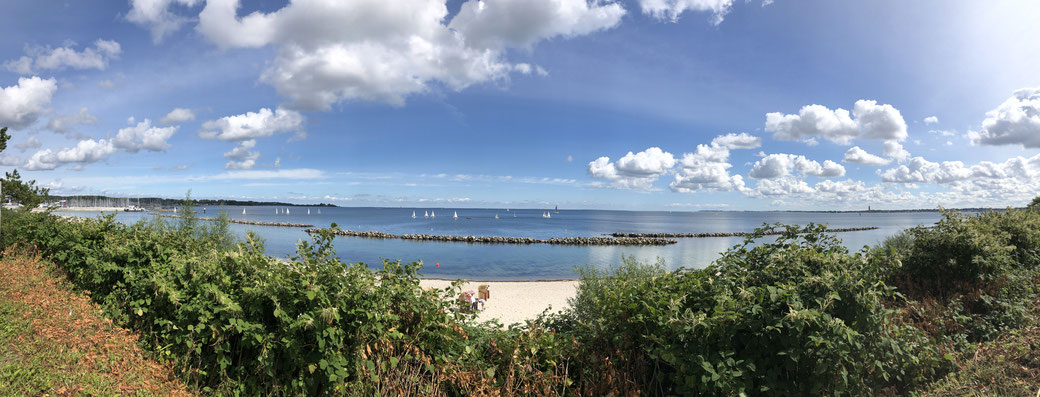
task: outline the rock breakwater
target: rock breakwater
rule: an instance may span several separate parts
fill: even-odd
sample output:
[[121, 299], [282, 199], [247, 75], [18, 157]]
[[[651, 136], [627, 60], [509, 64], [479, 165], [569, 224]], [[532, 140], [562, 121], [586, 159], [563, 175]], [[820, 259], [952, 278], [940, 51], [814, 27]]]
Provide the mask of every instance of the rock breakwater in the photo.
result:
[[[753, 235], [753, 232], [729, 232], [701, 233], [622, 233], [616, 232], [609, 234], [613, 237], [618, 238], [700, 238], [723, 237], [743, 237]], [[842, 228], [826, 229], [825, 232], [831, 233], [873, 230], [878, 229], [878, 227], [855, 227], [851, 228]], [[783, 234], [784, 231], [775, 230], [761, 233], [763, 235], [776, 235]]]
[[[271, 222], [251, 221], [231, 219], [227, 219], [231, 223], [244, 224], [248, 225], [269, 226], [286, 227], [309, 228], [315, 226], [312, 224], [299, 224], [279, 222]], [[179, 215], [157, 214], [162, 217], [169, 218], [183, 218], [184, 216]], [[208, 221], [215, 221], [217, 218], [203, 217], [196, 217], [196, 219]]]
[[622, 245], [626, 246], [643, 245], [652, 245], [656, 246], [673, 244], [677, 241], [656, 237], [565, 237], [545, 239], [523, 237], [433, 235], [425, 234], [404, 234], [400, 235], [389, 233], [373, 231], [357, 231], [337, 229], [326, 229], [312, 228], [305, 231], [309, 233], [316, 233], [322, 230], [329, 230], [334, 234], [340, 236], [385, 239], [397, 239], [421, 241], [459, 242], [472, 243], [495, 244], [522, 244], [583, 245]]

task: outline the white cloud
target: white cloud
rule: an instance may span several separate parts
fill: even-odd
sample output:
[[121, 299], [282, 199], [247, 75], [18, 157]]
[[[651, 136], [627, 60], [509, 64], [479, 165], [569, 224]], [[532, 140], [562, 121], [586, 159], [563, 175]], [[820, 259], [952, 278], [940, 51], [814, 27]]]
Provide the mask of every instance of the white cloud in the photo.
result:
[[195, 118], [195, 113], [193, 110], [184, 108], [176, 108], [171, 111], [165, 116], [160, 119], [161, 123], [166, 125], [182, 123], [194, 120]]
[[149, 151], [164, 151], [171, 146], [167, 141], [180, 127], [156, 127], [152, 126], [149, 119], [146, 119], [134, 126], [120, 129], [112, 141], [115, 148], [128, 152], [134, 153], [142, 149]]
[[25, 168], [31, 170], [52, 170], [62, 165], [69, 164], [77, 164], [81, 166], [91, 163], [107, 160], [117, 150], [111, 141], [103, 139], [99, 140], [87, 139], [79, 142], [75, 147], [63, 149], [55, 152], [50, 149], [46, 149], [35, 153], [25, 164]]
[[879, 105], [874, 100], [858, 100], [854, 105], [852, 112], [839, 108], [832, 110], [817, 104], [804, 106], [797, 115], [775, 112], [766, 114], [765, 131], [773, 132], [776, 139], [791, 140], [813, 140], [816, 135], [839, 144], [848, 145], [855, 139], [904, 140], [907, 136], [906, 124], [899, 111], [888, 104]]
[[844, 155], [843, 161], [867, 165], [877, 166], [889, 164], [892, 161], [869, 153], [857, 146], [856, 146], [849, 149]]
[[923, 120], [926, 125], [929, 124], [937, 124], [939, 121], [937, 117], [935, 116], [930, 116], [923, 119]]
[[207, 180], [220, 180], [259, 179], [292, 179], [296, 180], [307, 179], [320, 179], [325, 177], [324, 173], [320, 170], [303, 168], [301, 169], [258, 170], [248, 170], [228, 171], [217, 175], [204, 177], [200, 179]]
[[910, 157], [910, 153], [898, 142], [894, 140], [888, 140], [883, 143], [883, 155], [894, 159], [899, 162], [903, 162], [907, 161]]
[[42, 143], [38, 139], [36, 136], [31, 136], [26, 139], [26, 141], [20, 144], [15, 145], [15, 147], [22, 151], [30, 149], [36, 149], [42, 147]]
[[24, 75], [28, 75], [42, 70], [87, 69], [105, 70], [111, 60], [117, 59], [122, 52], [120, 44], [114, 41], [100, 39], [95, 42], [93, 47], [87, 47], [80, 51], [67, 47], [52, 48], [48, 47], [26, 47], [27, 56], [23, 56], [16, 60], [5, 62], [4, 66], [10, 71]]
[[581, 0], [500, 0], [485, 2], [472, 0], [462, 4], [458, 13], [449, 21], [445, 0], [407, 0], [296, 1], [270, 13], [256, 12], [243, 16], [238, 16], [239, 0], [209, 0], [200, 14], [196, 30], [221, 48], [276, 46], [278, 54], [260, 78], [270, 84], [282, 95], [290, 99], [294, 108], [328, 109], [336, 103], [353, 100], [376, 101], [400, 106], [408, 95], [425, 92], [434, 84], [453, 90], [460, 90], [477, 83], [507, 79], [510, 73], [546, 73], [539, 67], [506, 60], [507, 48], [526, 48], [544, 39], [580, 35], [616, 26], [625, 12], [619, 3]]
[[694, 193], [698, 191], [746, 191], [742, 175], [730, 175], [728, 170], [732, 165], [728, 163], [729, 149], [719, 143], [727, 144], [727, 136], [721, 136], [713, 140], [711, 145], [699, 145], [694, 153], [684, 153], [679, 163], [679, 168], [669, 186], [674, 191], [684, 193]]
[[982, 130], [969, 132], [969, 137], [974, 145], [1021, 145], [1026, 148], [1040, 148], [1040, 87], [1017, 89], [1011, 97], [1001, 104], [997, 108], [986, 113], [987, 117], [982, 123]]
[[250, 169], [254, 167], [256, 162], [261, 153], [252, 151], [250, 149], [254, 148], [256, 144], [255, 140], [250, 139], [242, 142], [230, 151], [223, 154], [223, 156], [228, 159], [225, 168], [230, 169]]
[[60, 133], [64, 133], [70, 131], [75, 125], [93, 125], [97, 123], [98, 119], [89, 113], [88, 108], [84, 107], [80, 109], [79, 113], [70, 115], [59, 115], [54, 117], [49, 120], [47, 127], [49, 130]]
[[0, 159], [0, 166], [19, 166], [23, 164], [21, 158], [14, 156], [2, 156]]
[[812, 193], [816, 191], [804, 181], [791, 176], [785, 176], [772, 179], [762, 179], [757, 182], [754, 191], [754, 195], [765, 196], [788, 196]]
[[649, 190], [657, 179], [675, 165], [676, 161], [673, 155], [656, 147], [651, 147], [644, 151], [637, 153], [630, 152], [613, 164], [608, 157], [601, 157], [589, 163], [587, 171], [591, 177], [610, 180], [612, 187], [641, 190]]
[[40, 116], [48, 111], [47, 107], [57, 89], [55, 78], [43, 79], [35, 76], [30, 78], [19, 78], [17, 85], [4, 88], [0, 86], [0, 125], [8, 126], [14, 129], [24, 128], [37, 120]]
[[302, 131], [304, 118], [300, 113], [279, 107], [273, 112], [267, 108], [262, 108], [257, 112], [248, 112], [244, 114], [223, 117], [217, 120], [206, 121], [202, 125], [202, 129], [199, 134], [202, 138], [230, 141], [246, 140], [270, 136], [275, 134], [293, 131]]
[[887, 170], [881, 173], [882, 181], [886, 182], [903, 183], [923, 182], [932, 183], [948, 183], [966, 180], [973, 176], [972, 170], [959, 161], [948, 161], [940, 163], [932, 162], [920, 157], [915, 157], [909, 160], [908, 164]]
[[673, 22], [678, 21], [680, 15], [687, 11], [700, 12], [710, 12], [712, 15], [711, 22], [716, 25], [720, 24], [733, 5], [733, 0], [639, 0], [640, 5], [643, 12], [656, 18]]
[[792, 170], [800, 173], [804, 176], [814, 176], [823, 178], [843, 176], [846, 171], [844, 167], [839, 164], [829, 160], [824, 161], [822, 165], [816, 161], [808, 159], [801, 155], [785, 154], [782, 153], [778, 154], [771, 154], [757, 161], [753, 166], [748, 175], [753, 178], [760, 179], [775, 179], [791, 175]]
[[719, 136], [712, 140], [712, 145], [723, 147], [730, 149], [751, 149], [760, 147], [762, 141], [760, 137], [753, 136], [746, 133], [737, 134], [731, 133], [729, 134]]
[[149, 29], [154, 43], [159, 43], [166, 36], [180, 29], [183, 24], [189, 21], [189, 18], [178, 15], [170, 10], [170, 6], [175, 4], [188, 7], [191, 7], [203, 0], [131, 0], [131, 9], [126, 16], [127, 20], [138, 25]]

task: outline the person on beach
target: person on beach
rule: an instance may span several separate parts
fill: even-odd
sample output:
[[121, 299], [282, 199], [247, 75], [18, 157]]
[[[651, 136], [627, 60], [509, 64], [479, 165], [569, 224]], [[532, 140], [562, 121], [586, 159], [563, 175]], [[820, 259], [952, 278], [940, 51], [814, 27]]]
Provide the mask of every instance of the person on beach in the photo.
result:
[[470, 310], [483, 310], [486, 306], [486, 299], [482, 299], [477, 296], [473, 291], [468, 291], [467, 293], [469, 297], [470, 305]]

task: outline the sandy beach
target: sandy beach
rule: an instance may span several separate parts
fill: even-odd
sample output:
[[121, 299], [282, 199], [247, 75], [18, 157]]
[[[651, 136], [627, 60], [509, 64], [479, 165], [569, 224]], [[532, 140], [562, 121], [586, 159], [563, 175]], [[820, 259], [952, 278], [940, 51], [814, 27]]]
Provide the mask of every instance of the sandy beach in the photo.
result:
[[[479, 284], [490, 284], [490, 298], [485, 307], [478, 317], [482, 322], [496, 318], [505, 325], [521, 322], [535, 317], [551, 306], [554, 313], [567, 307], [567, 299], [575, 296], [578, 283], [577, 279], [564, 281], [494, 282], [471, 281], [463, 286], [463, 291], [477, 291]], [[452, 281], [427, 279], [420, 282], [423, 287], [444, 288], [449, 287]]]

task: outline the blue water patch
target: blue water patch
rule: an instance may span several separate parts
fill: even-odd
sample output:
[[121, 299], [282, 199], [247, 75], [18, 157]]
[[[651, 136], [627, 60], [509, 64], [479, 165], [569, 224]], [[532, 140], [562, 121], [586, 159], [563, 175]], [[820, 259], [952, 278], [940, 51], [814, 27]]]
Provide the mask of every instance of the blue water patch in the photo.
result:
[[[613, 232], [672, 233], [747, 232], [765, 223], [806, 224], [812, 222], [835, 228], [878, 227], [874, 230], [838, 233], [838, 237], [851, 251], [858, 251], [865, 245], [872, 245], [906, 228], [936, 223], [942, 215], [935, 212], [877, 213], [713, 212], [653, 212], [586, 210], [533, 210], [418, 208], [331, 208], [303, 207], [290, 207], [287, 215], [284, 207], [244, 207], [224, 207], [230, 218], [251, 221], [311, 224], [323, 228], [335, 223], [344, 229], [387, 232], [396, 234], [417, 233], [449, 235], [502, 236], [544, 238], [576, 236], [602, 236]], [[665, 246], [603, 246], [497, 245], [337, 237], [334, 244], [339, 256], [345, 261], [366, 263], [377, 267], [383, 258], [408, 262], [422, 260], [426, 266], [424, 271], [425, 277], [491, 280], [575, 279], [574, 267], [584, 265], [607, 266], [620, 264], [622, 256], [633, 256], [642, 262], [663, 260], [668, 268], [703, 268], [728, 248], [743, 241], [741, 237], [721, 238], [679, 238], [677, 244]], [[311, 238], [300, 228], [277, 227], [231, 224], [232, 231], [241, 239], [250, 230], [265, 240], [268, 254], [283, 258], [294, 253], [298, 241]], [[132, 223], [154, 215], [122, 212], [115, 218], [121, 222]], [[221, 207], [198, 207], [198, 216], [215, 217]], [[97, 216], [89, 212], [58, 212], [65, 215]], [[423, 217], [430, 210], [436, 215], [431, 218]]]

